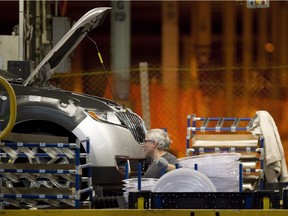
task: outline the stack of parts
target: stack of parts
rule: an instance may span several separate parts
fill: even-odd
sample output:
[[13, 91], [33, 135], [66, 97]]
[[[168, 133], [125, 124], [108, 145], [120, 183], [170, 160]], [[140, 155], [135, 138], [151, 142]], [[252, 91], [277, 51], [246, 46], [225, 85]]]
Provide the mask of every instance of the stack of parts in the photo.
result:
[[240, 162], [239, 161], [241, 154], [235, 153], [219, 153], [217, 154], [210, 154], [193, 156], [179, 159], [179, 165], [184, 168], [196, 169], [194, 168], [197, 167], [197, 170], [205, 175], [212, 181], [216, 188], [217, 192], [239, 192], [239, 166]]
[[243, 175], [242, 190], [245, 191], [255, 190], [255, 188], [262, 188], [261, 186], [263, 178], [262, 171], [263, 167], [264, 151], [263, 145], [264, 145], [263, 139], [256, 138], [250, 134], [211, 134], [199, 134], [193, 135], [192, 142], [192, 148], [189, 148], [187, 156], [192, 156], [189, 152], [193, 152], [193, 155], [217, 154], [222, 153], [237, 153], [241, 154], [240, 161], [242, 165], [243, 170]]
[[[128, 203], [128, 196], [129, 192], [135, 192], [139, 191], [138, 184], [138, 178], [129, 178], [131, 179], [127, 179], [123, 180], [124, 184], [124, 189], [123, 187], [124, 192], [123, 194], [126, 202]], [[152, 178], [141, 178], [141, 186], [140, 190], [145, 191], [151, 191], [155, 185], [157, 183], [158, 179]]]

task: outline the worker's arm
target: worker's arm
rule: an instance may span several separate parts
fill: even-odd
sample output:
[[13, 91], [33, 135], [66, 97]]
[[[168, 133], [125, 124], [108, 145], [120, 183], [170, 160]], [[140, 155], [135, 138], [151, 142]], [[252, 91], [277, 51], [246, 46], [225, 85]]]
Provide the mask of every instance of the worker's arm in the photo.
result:
[[171, 171], [177, 168], [176, 167], [176, 166], [172, 164], [169, 164], [169, 163], [165, 158], [161, 157], [159, 157], [155, 162], [157, 165], [158, 166], [161, 168], [166, 170], [167, 171]]
[[167, 171], [171, 171], [176, 169], [176, 166], [172, 164], [168, 164], [167, 168], [166, 169]]

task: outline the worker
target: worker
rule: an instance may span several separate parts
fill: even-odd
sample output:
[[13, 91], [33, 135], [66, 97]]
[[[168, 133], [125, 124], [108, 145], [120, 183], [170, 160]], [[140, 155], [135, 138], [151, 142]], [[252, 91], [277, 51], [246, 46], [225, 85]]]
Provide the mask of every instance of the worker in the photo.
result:
[[146, 178], [160, 178], [163, 174], [167, 172], [175, 169], [178, 162], [177, 158], [172, 154], [168, 152], [169, 147], [172, 142], [170, 139], [168, 134], [162, 129], [150, 129], [146, 134], [145, 139], [143, 145], [144, 151], [146, 156], [151, 158], [151, 163], [146, 172], [144, 176]]

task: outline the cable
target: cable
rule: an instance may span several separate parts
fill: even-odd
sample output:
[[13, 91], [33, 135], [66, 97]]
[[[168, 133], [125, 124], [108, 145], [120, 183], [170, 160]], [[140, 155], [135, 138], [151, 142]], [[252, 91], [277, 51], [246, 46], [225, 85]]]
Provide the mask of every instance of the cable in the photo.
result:
[[115, 104], [117, 104], [115, 99], [114, 95], [109, 79], [106, 68], [105, 69], [105, 65], [104, 63], [100, 52], [97, 44], [92, 38], [87, 35], [86, 36], [87, 38], [94, 43], [95, 46], [97, 51], [98, 57], [105, 73], [108, 84], [113, 100]]

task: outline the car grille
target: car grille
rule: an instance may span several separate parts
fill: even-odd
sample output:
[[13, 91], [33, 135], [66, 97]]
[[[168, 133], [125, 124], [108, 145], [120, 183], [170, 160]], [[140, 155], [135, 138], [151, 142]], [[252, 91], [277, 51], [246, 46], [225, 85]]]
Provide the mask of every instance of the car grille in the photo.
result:
[[127, 126], [127, 127], [133, 135], [136, 141], [140, 143], [142, 143], [145, 137], [145, 132], [143, 122], [137, 115], [129, 113], [119, 112], [114, 114], [116, 114], [116, 115], [125, 126]]

